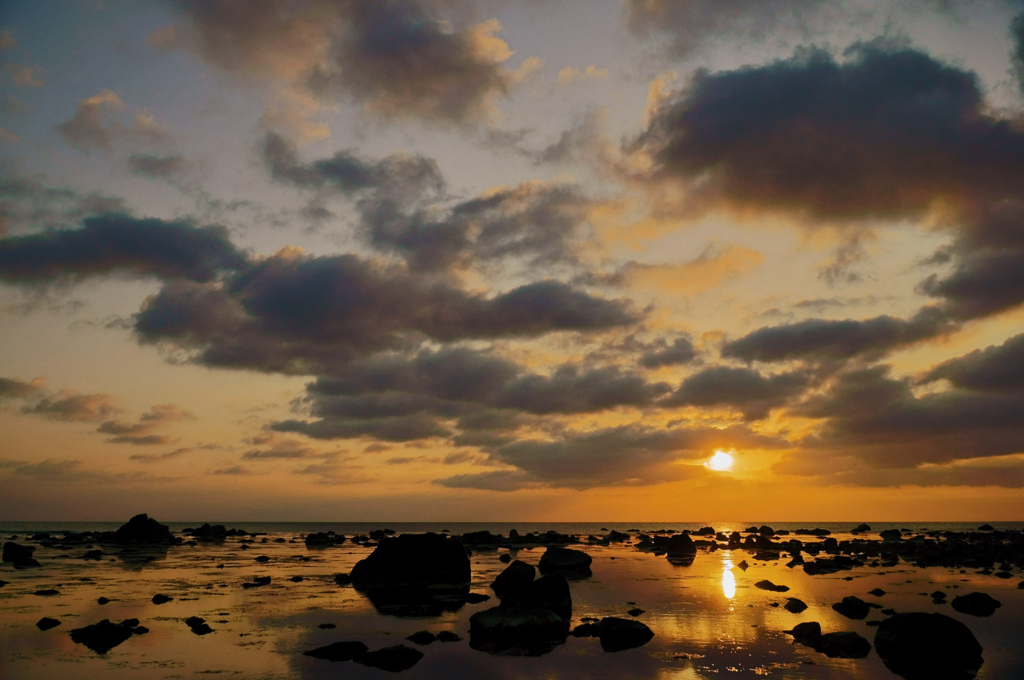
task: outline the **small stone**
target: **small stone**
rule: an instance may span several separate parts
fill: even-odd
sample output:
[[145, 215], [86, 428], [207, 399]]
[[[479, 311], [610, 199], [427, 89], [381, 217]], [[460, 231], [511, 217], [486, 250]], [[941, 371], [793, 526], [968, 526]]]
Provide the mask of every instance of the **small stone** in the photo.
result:
[[47, 617], [43, 617], [35, 624], [41, 631], [45, 631], [61, 625], [61, 621], [51, 618]]
[[173, 597], [162, 594], [155, 594], [152, 599], [152, 603], [158, 605], [166, 603], [173, 600]]

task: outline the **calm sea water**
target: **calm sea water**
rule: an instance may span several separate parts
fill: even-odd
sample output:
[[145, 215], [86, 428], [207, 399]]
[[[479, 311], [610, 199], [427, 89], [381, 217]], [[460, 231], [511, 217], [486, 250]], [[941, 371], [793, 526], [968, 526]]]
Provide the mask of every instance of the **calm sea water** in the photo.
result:
[[[417, 630], [455, 631], [464, 641], [420, 647], [426, 657], [400, 677], [529, 679], [608, 678], [691, 680], [719, 678], [894, 678], [874, 652], [863, 660], [830, 659], [794, 642], [784, 631], [803, 621], [819, 621], [825, 632], [850, 630], [872, 641], [876, 628], [842, 617], [830, 607], [848, 594], [871, 600], [868, 591], [880, 587], [888, 594], [873, 600], [899, 611], [938, 611], [964, 621], [983, 645], [985, 661], [979, 679], [1024, 679], [1024, 590], [1017, 589], [1020, 574], [1009, 580], [942, 568], [919, 569], [904, 563], [889, 569], [865, 567], [832, 575], [811, 576], [780, 563], [754, 562], [746, 551], [701, 552], [690, 566], [679, 566], [629, 546], [584, 546], [594, 559], [592, 577], [571, 582], [574, 626], [582, 617], [623, 616], [635, 606], [645, 611], [639, 616], [656, 634], [644, 647], [615, 653], [603, 653], [596, 638], [572, 638], [549, 654], [534, 658], [493, 656], [468, 647], [469, 616], [498, 603], [495, 599], [434, 617], [413, 619], [381, 615], [358, 591], [333, 583], [334, 573], [347, 572], [373, 549], [349, 544], [334, 548], [307, 549], [300, 538], [310, 531], [332, 530], [349, 535], [385, 527], [401, 532], [449, 529], [454, 533], [485, 529], [499, 533], [553, 530], [584, 535], [605, 533], [602, 529], [696, 529], [707, 524], [725, 532], [759, 523], [716, 523], [711, 521], [679, 524], [439, 523], [226, 523], [268, 535], [244, 551], [238, 539], [131, 555], [112, 548], [101, 563], [80, 560], [82, 550], [37, 549], [42, 568], [17, 571], [0, 565], [0, 579], [9, 582], [0, 589], [0, 677], [32, 680], [80, 678], [155, 679], [209, 677], [305, 679], [394, 677], [389, 673], [348, 662], [334, 663], [304, 656], [301, 652], [341, 640], [361, 640], [372, 649], [396, 644]], [[99, 655], [69, 640], [69, 630], [105, 619], [117, 621], [135, 617], [151, 630]], [[934, 605], [929, 594], [938, 588], [951, 594], [984, 591], [1004, 603], [991, 618], [960, 615], [946, 605]], [[472, 552], [473, 592], [491, 594], [488, 585], [503, 568], [501, 550]], [[119, 523], [0, 523], [4, 537], [35, 531], [114, 529]], [[977, 523], [872, 523], [872, 529], [952, 530], [973, 529]], [[774, 529], [826, 528], [845, 538], [853, 523], [772, 523]], [[184, 619], [203, 616], [215, 632], [201, 637], [191, 633]], [[757, 590], [752, 585], [763, 578], [792, 588], [784, 595]], [[797, 616], [782, 608], [788, 595], [803, 599], [810, 607]], [[514, 557], [536, 565], [545, 549], [517, 550]], [[272, 576], [271, 585], [246, 591], [240, 585], [256, 576]], [[34, 624], [45, 615], [63, 622], [45, 633]], [[157, 606], [150, 599], [158, 592], [175, 598]], [[991, 523], [998, 528], [1023, 528], [1024, 523]], [[32, 594], [48, 587], [60, 592], [48, 597]], [[745, 571], [736, 567], [741, 559], [753, 564]], [[171, 523], [175, 531], [190, 525]]]

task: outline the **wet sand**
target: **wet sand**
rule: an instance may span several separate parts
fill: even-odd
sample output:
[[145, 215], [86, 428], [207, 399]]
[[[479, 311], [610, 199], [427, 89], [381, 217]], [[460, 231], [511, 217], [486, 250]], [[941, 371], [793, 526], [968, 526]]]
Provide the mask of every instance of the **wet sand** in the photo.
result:
[[[615, 653], [603, 652], [596, 638], [573, 638], [540, 657], [497, 656], [469, 648], [469, 616], [498, 604], [488, 586], [507, 565], [499, 560], [509, 549], [472, 549], [472, 592], [491, 596], [490, 600], [424, 619], [380, 615], [365, 595], [333, 581], [374, 549], [347, 542], [339, 547], [306, 548], [299, 532], [274, 532], [246, 544], [240, 538], [147, 550], [100, 546], [106, 553], [100, 562], [82, 560], [85, 549], [36, 548], [41, 568], [14, 570], [8, 563], [0, 567], [0, 653], [0, 677], [25, 679], [238, 677], [245, 678], [392, 678], [392, 673], [348, 662], [332, 662], [304, 656], [303, 652], [341, 640], [360, 640], [372, 649], [403, 643], [423, 651], [424, 658], [400, 676], [410, 678], [646, 678], [689, 680], [701, 678], [895, 678], [873, 651], [864, 659], [830, 659], [783, 633], [802, 621], [818, 621], [824, 632], [853, 631], [873, 641], [876, 628], [867, 624], [884, 618], [877, 607], [863, 620], [850, 620], [831, 608], [848, 594], [902, 612], [939, 612], [966, 623], [983, 647], [984, 664], [977, 677], [998, 680], [1024, 677], [1024, 590], [1018, 589], [1019, 569], [1010, 579], [944, 567], [918, 568], [903, 561], [891, 568], [863, 566], [833, 574], [811, 576], [780, 561], [756, 561], [748, 550], [699, 551], [692, 564], [683, 566], [629, 544], [571, 546], [593, 556], [592, 577], [570, 580], [574, 627], [585, 617], [629, 616], [629, 609], [643, 609], [637, 618], [652, 629], [656, 636], [644, 646]], [[117, 622], [134, 617], [149, 630], [100, 655], [71, 640], [69, 631], [106, 619]], [[954, 596], [976, 591], [988, 593], [1003, 604], [991, 617], [976, 617], [955, 612], [949, 604], [935, 604], [930, 594], [940, 589]], [[418, 646], [404, 638], [419, 630], [455, 632], [463, 640]], [[536, 566], [546, 548], [512, 550], [515, 558]], [[196, 636], [184, 621], [193, 616], [202, 617], [214, 632]], [[761, 579], [790, 587], [787, 593], [773, 593], [753, 587]], [[783, 608], [789, 596], [805, 601], [809, 609], [796, 615]], [[60, 625], [42, 632], [35, 623], [45, 616], [61, 621]], [[245, 590], [243, 584], [269, 575], [271, 584]], [[151, 601], [158, 592], [174, 599], [158, 605]], [[878, 587], [887, 592], [882, 597], [867, 594]], [[59, 591], [53, 595], [33, 594], [47, 588]]]

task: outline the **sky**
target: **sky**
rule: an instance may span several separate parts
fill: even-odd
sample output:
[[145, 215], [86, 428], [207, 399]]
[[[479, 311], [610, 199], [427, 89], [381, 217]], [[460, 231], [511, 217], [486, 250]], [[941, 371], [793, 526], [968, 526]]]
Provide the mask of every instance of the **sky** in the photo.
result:
[[0, 7], [0, 520], [119, 520], [144, 511], [163, 520], [400, 521], [1024, 520], [1024, 3], [1008, 0], [505, 0], [172, 0], [15, 0]]

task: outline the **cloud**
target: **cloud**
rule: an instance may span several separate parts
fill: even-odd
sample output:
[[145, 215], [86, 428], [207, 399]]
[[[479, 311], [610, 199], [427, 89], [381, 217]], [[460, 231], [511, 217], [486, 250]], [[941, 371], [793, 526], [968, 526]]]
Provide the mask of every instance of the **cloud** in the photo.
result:
[[36, 65], [26, 65], [11, 63], [5, 64], [5, 69], [10, 76], [15, 85], [23, 87], [42, 87], [45, 83], [40, 79], [45, 71], [42, 67]]
[[696, 353], [691, 340], [687, 337], [678, 337], [668, 345], [663, 338], [644, 353], [639, 362], [645, 368], [657, 368], [675, 365], [686, 364], [696, 359]]
[[247, 468], [239, 465], [235, 465], [222, 468], [218, 468], [209, 473], [215, 475], [241, 476], [253, 474], [253, 472]]
[[299, 373], [322, 372], [328, 367], [425, 337], [445, 342], [474, 338], [529, 338], [560, 331], [595, 332], [631, 325], [641, 318], [625, 300], [612, 300], [591, 295], [560, 282], [550, 280], [527, 284], [490, 297], [465, 291], [445, 281], [424, 277], [397, 264], [385, 265], [353, 255], [309, 257], [288, 249], [252, 265], [222, 285], [171, 281], [156, 295], [148, 299], [135, 320], [135, 330], [144, 341], [168, 341], [197, 350], [196, 360], [208, 365]]
[[584, 69], [578, 69], [574, 67], [565, 67], [559, 70], [557, 78], [558, 83], [566, 85], [579, 80], [591, 79], [592, 80], [606, 80], [609, 76], [609, 69], [598, 68], [595, 64], [590, 64]]
[[60, 460], [49, 458], [36, 463], [28, 463], [20, 461], [0, 461], [0, 470], [7, 468], [12, 475], [31, 478], [46, 483], [55, 483], [59, 482], [93, 484], [102, 483], [147, 483], [172, 481], [165, 477], [157, 477], [141, 472], [126, 472], [114, 473], [99, 469], [84, 468], [81, 460], [69, 459]]
[[512, 188], [498, 188], [443, 209], [434, 204], [445, 195], [445, 181], [434, 159], [397, 152], [378, 161], [363, 159], [348, 152], [338, 152], [332, 157], [306, 163], [299, 161], [295, 147], [277, 134], [267, 133], [262, 146], [263, 157], [274, 180], [305, 189], [338, 194], [356, 200], [364, 240], [377, 250], [401, 256], [416, 271], [440, 271], [507, 258], [524, 258], [533, 265], [576, 261], [576, 252], [592, 203], [575, 184], [536, 181], [526, 182]]
[[807, 21], [813, 21], [828, 4], [822, 0], [777, 0], [767, 3], [756, 0], [732, 0], [728, 2], [713, 0], [627, 0], [626, 6], [628, 27], [635, 34], [642, 37], [666, 37], [673, 53], [678, 56], [685, 56], [705, 43], [724, 38], [731, 38], [745, 43], [762, 42], [778, 29], [800, 32], [806, 29]]
[[45, 184], [42, 176], [28, 176], [0, 170], [0, 238], [10, 233], [64, 228], [76, 224], [84, 217], [101, 213], [124, 211], [124, 203], [122, 199], [96, 192], [84, 195], [66, 188], [51, 187]]
[[536, 414], [554, 414], [590, 413], [620, 406], [647, 406], [656, 398], [668, 392], [670, 388], [666, 383], [648, 383], [639, 375], [624, 372], [616, 367], [606, 367], [582, 371], [577, 366], [561, 366], [549, 376], [533, 375], [524, 376], [507, 385], [494, 401], [496, 407], [513, 408]]
[[942, 311], [933, 307], [925, 307], [908, 320], [890, 316], [880, 316], [863, 320], [848, 319], [844, 320], [811, 319], [791, 324], [765, 327], [725, 344], [722, 349], [722, 356], [752, 361], [770, 362], [797, 359], [825, 361], [847, 359], [858, 355], [880, 356], [894, 349], [939, 336], [956, 328], [948, 321]]
[[245, 264], [245, 256], [231, 244], [225, 227], [196, 227], [186, 221], [167, 221], [151, 218], [140, 219], [121, 213], [107, 213], [83, 219], [81, 228], [56, 230], [0, 239], [0, 280], [12, 283], [32, 284], [116, 273], [209, 281], [220, 271], [239, 268]]
[[584, 280], [615, 286], [643, 286], [670, 293], [695, 294], [714, 289], [724, 281], [736, 277], [753, 270], [763, 262], [763, 256], [760, 252], [743, 246], [729, 245], [722, 248], [712, 242], [702, 253], [692, 260], [679, 264], [669, 263], [653, 264], [630, 261], [622, 265], [610, 274], [590, 273], [584, 276]]
[[502, 66], [514, 54], [496, 34], [501, 27], [495, 19], [462, 29], [432, 14], [430, 5], [395, 1], [376, 3], [316, 0], [265, 2], [257, 9], [225, 0], [208, 1], [178, 0], [186, 23], [153, 35], [150, 41], [169, 48], [187, 48], [210, 64], [252, 79], [283, 83], [294, 91], [310, 94], [322, 102], [349, 100], [362, 104], [369, 113], [386, 118], [415, 118], [445, 125], [483, 120], [490, 115], [493, 98], [509, 93], [523, 75]]
[[128, 160], [128, 166], [132, 173], [138, 175], [150, 178], [169, 179], [180, 173], [184, 167], [184, 158], [180, 155], [172, 155], [132, 154]]
[[39, 392], [42, 388], [42, 379], [38, 378], [30, 382], [26, 382], [11, 378], [0, 377], [0, 401], [15, 398], [21, 399], [30, 397]]
[[66, 121], [55, 126], [57, 133], [73, 148], [87, 153], [94, 149], [109, 151], [115, 142], [124, 141], [134, 144], [149, 145], [161, 143], [169, 138], [169, 133], [152, 115], [145, 111], [137, 111], [130, 125], [126, 126], [114, 118], [124, 107], [122, 100], [111, 90], [104, 90], [96, 95], [80, 101], [77, 106], [74, 115]]
[[275, 437], [270, 437], [260, 441], [261, 444], [268, 444], [268, 448], [260, 449], [252, 449], [243, 453], [241, 459], [247, 461], [304, 459], [307, 458], [330, 458], [336, 456], [338, 452], [326, 452], [320, 451], [309, 445], [292, 439], [279, 439]]
[[50, 420], [67, 421], [91, 421], [102, 420], [109, 417], [119, 411], [113, 404], [112, 396], [104, 394], [78, 394], [65, 390], [61, 390], [55, 396], [42, 398], [36, 405], [23, 407], [22, 411], [27, 414], [40, 415]]
[[114, 436], [107, 439], [107, 443], [122, 443], [140, 446], [157, 445], [164, 445], [173, 440], [169, 437], [152, 433], [164, 423], [194, 419], [192, 415], [173, 404], [155, 405], [149, 411], [141, 415], [138, 422], [132, 423], [119, 420], [109, 420], [104, 422], [97, 428], [97, 432]]
[[931, 369], [920, 382], [928, 383], [943, 379], [949, 381], [954, 387], [975, 392], [1008, 393], [1024, 389], [1024, 334], [1011, 337], [999, 346], [991, 346], [982, 350], [976, 350], [965, 355], [946, 361]]
[[432, 480], [434, 484], [450, 488], [463, 488], [493, 491], [513, 491], [525, 488], [540, 486], [530, 475], [520, 471], [499, 470], [490, 472], [457, 475], [445, 478]]
[[192, 447], [183, 447], [161, 454], [134, 454], [129, 456], [129, 460], [148, 464], [160, 462], [180, 457], [192, 451]]
[[666, 405], [719, 406], [729, 406], [741, 411], [746, 419], [751, 420], [765, 418], [771, 409], [780, 407], [804, 391], [811, 380], [807, 374], [798, 371], [778, 374], [767, 377], [752, 369], [714, 366], [687, 377], [677, 390], [665, 400]]
[[1013, 41], [1013, 50], [1011, 58], [1021, 92], [1024, 93], [1024, 13], [1020, 13], [1014, 18], [1011, 25], [1011, 34]]

